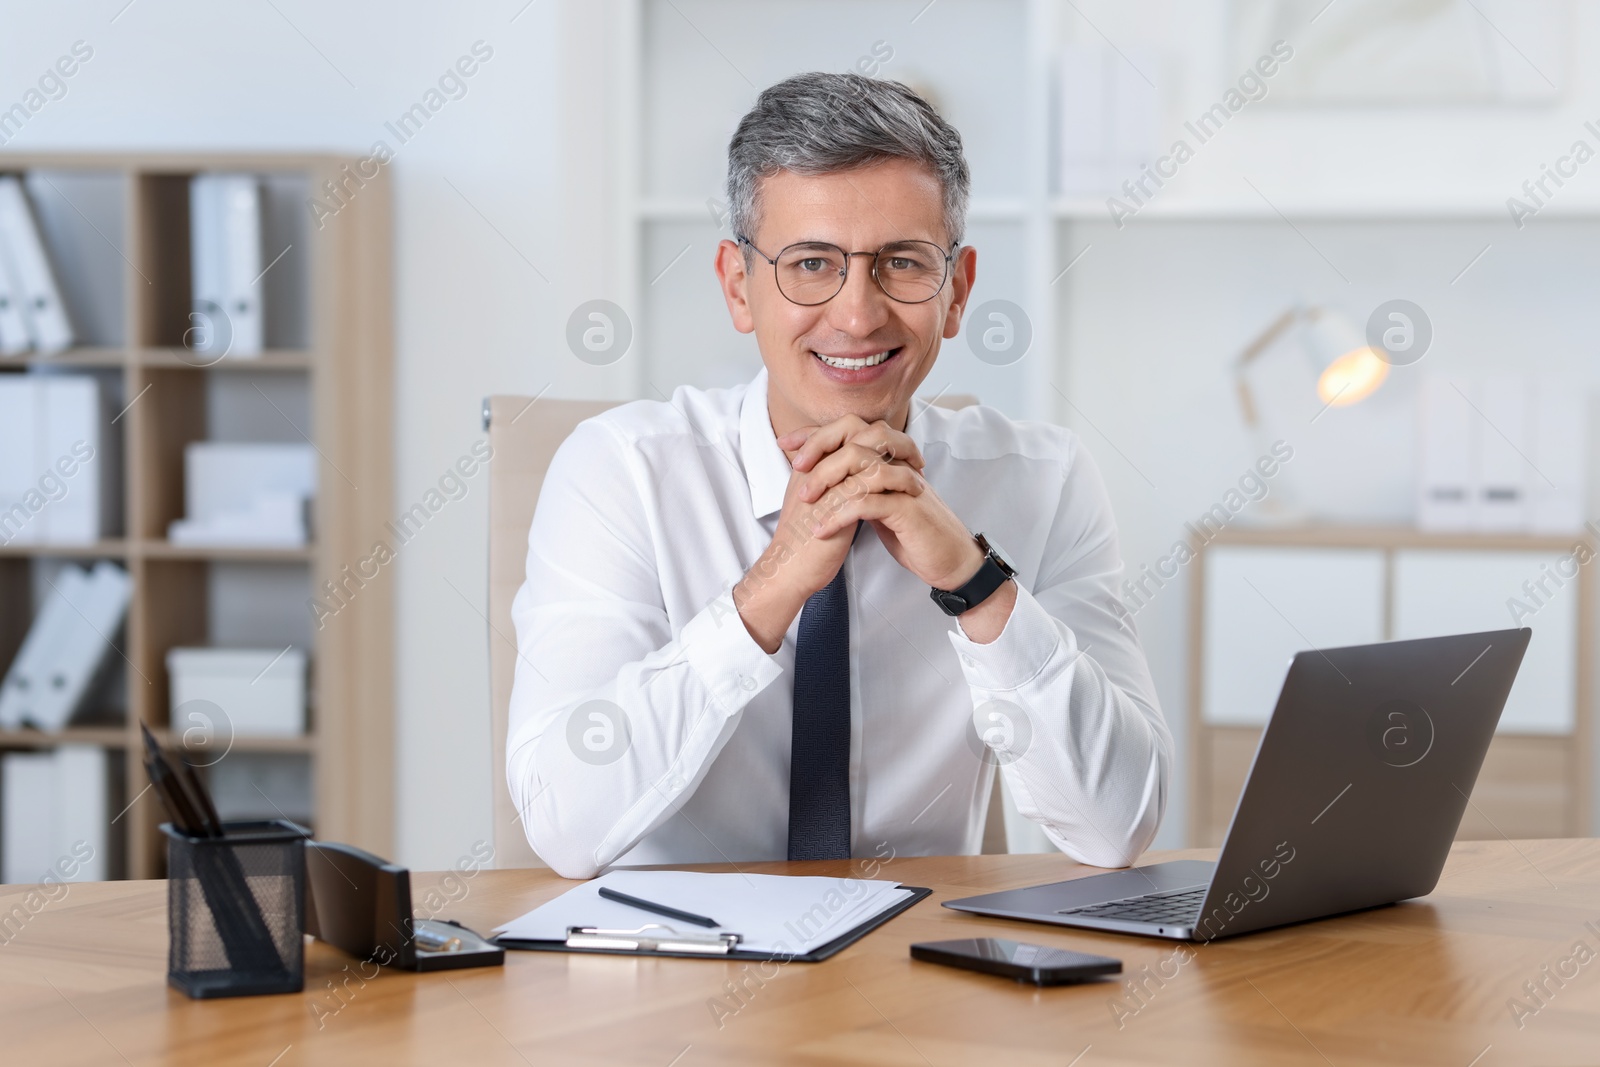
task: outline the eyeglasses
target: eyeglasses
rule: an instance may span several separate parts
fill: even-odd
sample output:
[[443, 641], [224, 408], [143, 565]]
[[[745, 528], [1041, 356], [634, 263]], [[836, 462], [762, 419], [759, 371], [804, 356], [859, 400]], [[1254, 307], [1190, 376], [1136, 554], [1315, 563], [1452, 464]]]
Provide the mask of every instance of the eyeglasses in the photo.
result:
[[950, 274], [950, 266], [959, 243], [948, 253], [932, 242], [913, 240], [893, 242], [874, 252], [847, 252], [838, 246], [824, 242], [802, 242], [786, 246], [775, 258], [767, 256], [745, 236], [739, 234], [737, 239], [773, 265], [776, 283], [781, 294], [793, 303], [804, 306], [815, 306], [829, 301], [841, 291], [847, 279], [851, 258], [859, 256], [872, 257], [872, 276], [885, 295], [898, 302], [912, 304], [926, 302], [939, 294]]

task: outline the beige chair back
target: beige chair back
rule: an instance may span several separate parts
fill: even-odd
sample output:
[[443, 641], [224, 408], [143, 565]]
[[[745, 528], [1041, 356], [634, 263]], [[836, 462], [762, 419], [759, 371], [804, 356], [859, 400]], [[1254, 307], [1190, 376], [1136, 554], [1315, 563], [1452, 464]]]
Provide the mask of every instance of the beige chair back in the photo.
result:
[[[489, 601], [492, 733], [493, 833], [497, 867], [544, 866], [531, 849], [506, 786], [505, 771], [509, 707], [517, 652], [516, 636], [511, 617], [511, 604], [525, 577], [528, 535], [542, 483], [554, 452], [580, 422], [617, 405], [613, 402], [538, 399], [532, 397], [499, 395], [485, 400], [484, 415], [492, 451], [489, 490]], [[984, 852], [1004, 852], [1004, 832], [998, 803], [992, 803], [984, 843]], [[954, 410], [977, 402], [972, 396], [943, 396], [933, 402]]]
[[492, 715], [493, 844], [498, 868], [544, 866], [529, 846], [506, 783], [506, 748], [510, 699], [518, 650], [511, 614], [512, 602], [525, 577], [528, 535], [544, 476], [556, 450], [580, 422], [617, 405], [613, 402], [541, 399], [505, 395], [487, 398], [484, 411], [492, 452], [489, 494], [489, 586], [488, 597]]

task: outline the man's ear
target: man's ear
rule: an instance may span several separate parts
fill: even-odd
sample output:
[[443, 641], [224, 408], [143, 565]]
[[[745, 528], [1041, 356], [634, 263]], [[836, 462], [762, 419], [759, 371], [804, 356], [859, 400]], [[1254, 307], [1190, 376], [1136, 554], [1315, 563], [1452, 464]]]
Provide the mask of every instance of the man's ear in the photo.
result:
[[724, 239], [718, 245], [714, 266], [735, 329], [743, 333], [751, 333], [754, 329], [754, 321], [749, 302], [749, 276], [746, 270], [742, 247], [732, 240]]
[[942, 334], [943, 339], [953, 338], [960, 330], [963, 313], [968, 309], [968, 303], [976, 277], [976, 250], [971, 246], [961, 246], [952, 265], [952, 301], [946, 317]]

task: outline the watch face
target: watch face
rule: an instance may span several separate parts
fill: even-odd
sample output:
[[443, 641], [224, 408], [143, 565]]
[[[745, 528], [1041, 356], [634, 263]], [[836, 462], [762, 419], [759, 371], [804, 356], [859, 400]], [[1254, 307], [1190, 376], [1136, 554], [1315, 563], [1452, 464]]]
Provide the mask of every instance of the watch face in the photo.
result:
[[998, 544], [983, 535], [983, 542], [988, 548], [999, 560], [1003, 565], [1006, 571], [1014, 575], [1017, 570], [1016, 566], [1011, 557]]

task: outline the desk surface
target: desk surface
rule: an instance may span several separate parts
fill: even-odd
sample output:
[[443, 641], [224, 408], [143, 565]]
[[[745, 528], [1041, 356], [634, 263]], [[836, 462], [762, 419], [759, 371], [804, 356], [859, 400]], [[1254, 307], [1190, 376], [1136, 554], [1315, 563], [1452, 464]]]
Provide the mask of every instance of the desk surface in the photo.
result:
[[[0, 1059], [9, 1064], [248, 1064], [254, 1067], [371, 1063], [669, 1065], [848, 1062], [873, 1065], [1206, 1063], [1471, 1065], [1595, 1063], [1600, 1043], [1600, 840], [1456, 843], [1437, 892], [1421, 901], [1195, 947], [1191, 958], [1174, 943], [963, 916], [938, 906], [940, 900], [1096, 872], [1058, 855], [891, 859], [877, 876], [935, 888], [935, 895], [828, 962], [784, 965], [509, 952], [506, 968], [421, 975], [367, 969], [321, 944], [308, 947], [306, 992], [298, 995], [192, 1003], [165, 985], [165, 882], [81, 883], [28, 917], [0, 946]], [[1122, 957], [1124, 981], [1044, 990], [909, 959], [912, 941], [994, 935]], [[438, 875], [413, 875], [419, 911], [433, 886], [457, 899], [438, 913], [484, 931], [571, 886], [546, 871], [485, 871], [442, 884]], [[847, 874], [843, 862], [746, 865], [765, 873]], [[23, 902], [24, 887], [0, 887], [0, 917]], [[1146, 860], [1211, 856], [1211, 852], [1152, 853]], [[1523, 983], [1544, 984], [1536, 1000]]]

